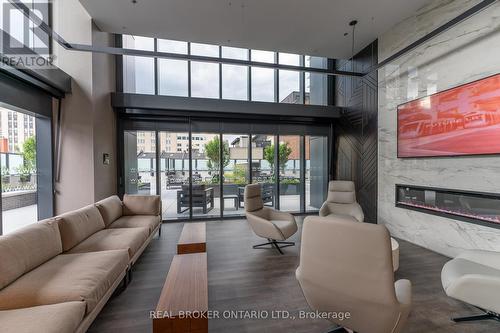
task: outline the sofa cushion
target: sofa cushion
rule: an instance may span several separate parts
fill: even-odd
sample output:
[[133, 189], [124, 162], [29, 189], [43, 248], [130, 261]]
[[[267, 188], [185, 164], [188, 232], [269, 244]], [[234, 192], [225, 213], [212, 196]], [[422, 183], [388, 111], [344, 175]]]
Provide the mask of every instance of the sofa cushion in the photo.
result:
[[114, 195], [114, 196], [109, 197], [100, 201], [95, 204], [103, 218], [104, 223], [106, 227], [122, 216], [123, 210], [122, 203], [118, 196]]
[[144, 227], [148, 228], [150, 234], [160, 223], [160, 219], [159, 216], [145, 215], [135, 215], [133, 216], [123, 216], [111, 224], [108, 228], [129, 228]]
[[85, 314], [85, 302], [68, 302], [11, 310], [0, 311], [0, 325], [2, 333], [31, 333], [35, 332], [52, 333], [74, 333], [81, 322]]
[[127, 268], [129, 258], [126, 250], [115, 250], [75, 254], [61, 254], [22, 276], [0, 291], [0, 310], [4, 310], [59, 303], [71, 301], [86, 301], [86, 313], [91, 312], [113, 284]]
[[123, 200], [123, 215], [161, 215], [161, 200], [159, 196], [151, 195], [129, 195], [125, 194]]
[[103, 219], [97, 207], [90, 205], [83, 208], [73, 211], [64, 214], [56, 217], [56, 221], [58, 222], [62, 241], [62, 245], [63, 251], [67, 251], [72, 248], [85, 239], [96, 232], [105, 228]]
[[35, 223], [20, 229], [10, 234], [0, 237], [0, 290], [25, 273], [58, 255], [62, 252], [62, 247], [59, 229], [55, 220], [51, 219]]
[[138, 249], [142, 246], [149, 235], [149, 231], [148, 228], [125, 228], [121, 229], [106, 229], [99, 231], [80, 243], [69, 251], [66, 253], [80, 253], [123, 249], [127, 250], [130, 258], [134, 256]]

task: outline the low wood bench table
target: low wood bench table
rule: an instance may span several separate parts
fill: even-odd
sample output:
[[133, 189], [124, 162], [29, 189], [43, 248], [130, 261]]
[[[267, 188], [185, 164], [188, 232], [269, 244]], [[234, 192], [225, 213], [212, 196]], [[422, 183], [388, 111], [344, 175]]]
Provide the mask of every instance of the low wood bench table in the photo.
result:
[[208, 332], [208, 320], [207, 316], [208, 304], [207, 253], [195, 253], [191, 254], [175, 255], [170, 267], [170, 269], [157, 306], [155, 317], [153, 317], [153, 333], [197, 333]]
[[177, 247], [177, 253], [180, 254], [197, 253], [206, 252], [206, 225], [203, 221], [198, 223], [185, 223], [178, 242]]

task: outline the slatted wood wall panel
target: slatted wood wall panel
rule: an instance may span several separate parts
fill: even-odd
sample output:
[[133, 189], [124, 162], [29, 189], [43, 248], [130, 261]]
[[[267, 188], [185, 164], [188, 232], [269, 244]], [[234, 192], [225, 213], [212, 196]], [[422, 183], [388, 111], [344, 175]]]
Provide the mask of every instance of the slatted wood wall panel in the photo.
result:
[[[352, 180], [356, 182], [358, 200], [363, 208], [366, 221], [376, 223], [377, 219], [377, 136], [378, 101], [377, 96], [378, 92], [377, 77], [377, 71], [362, 78], [346, 77], [335, 77], [335, 104], [345, 108], [342, 117], [335, 127], [336, 138], [334, 158], [335, 178], [341, 180]], [[352, 60], [336, 61], [336, 69], [361, 72], [368, 72], [371, 66], [377, 64], [377, 41], [358, 53]]]

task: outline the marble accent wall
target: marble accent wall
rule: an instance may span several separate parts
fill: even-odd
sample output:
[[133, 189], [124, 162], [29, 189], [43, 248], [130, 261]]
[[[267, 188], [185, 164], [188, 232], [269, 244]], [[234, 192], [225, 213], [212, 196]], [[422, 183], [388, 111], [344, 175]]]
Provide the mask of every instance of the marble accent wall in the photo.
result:
[[[387, 226], [393, 235], [445, 255], [454, 256], [464, 249], [483, 249], [500, 251], [500, 229], [485, 227], [469, 223], [395, 207], [395, 183], [489, 192], [500, 193], [500, 156], [490, 156], [402, 159], [397, 159], [397, 105], [421, 97], [495, 74], [500, 72], [500, 4], [498, 2], [379, 70], [378, 77], [378, 119], [379, 127], [378, 166], [378, 221]], [[420, 10], [416, 15], [401, 22], [379, 38], [379, 62], [481, 1], [478, 0], [439, 0], [431, 3]]]

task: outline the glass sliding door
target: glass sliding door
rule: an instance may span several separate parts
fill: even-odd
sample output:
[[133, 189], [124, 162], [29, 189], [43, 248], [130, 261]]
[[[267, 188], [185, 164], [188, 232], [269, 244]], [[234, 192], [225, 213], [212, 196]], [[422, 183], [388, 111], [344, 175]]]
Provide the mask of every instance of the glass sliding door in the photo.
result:
[[279, 200], [280, 204], [279, 206], [280, 210], [284, 211], [301, 212], [301, 202], [302, 188], [300, 172], [301, 172], [301, 141], [302, 137], [298, 135], [294, 135], [292, 136], [279, 136], [280, 141], [278, 148], [279, 174], [279, 191], [280, 195]]
[[275, 205], [276, 181], [274, 164], [275, 150], [275, 135], [256, 134], [252, 136], [252, 144], [251, 142], [252, 150], [252, 183], [262, 183], [262, 197], [265, 205], [273, 207]]
[[157, 194], [156, 187], [157, 172], [156, 167], [156, 131], [125, 130], [124, 133], [124, 170], [125, 194], [132, 194], [153, 195]]
[[[191, 145], [192, 185], [191, 189], [192, 193], [192, 199], [191, 204], [193, 217], [199, 218], [206, 217], [221, 217], [220, 190], [220, 174], [221, 164], [225, 159], [221, 161], [220, 156], [221, 142], [219, 133], [205, 133], [193, 132], [191, 136]], [[187, 193], [188, 189], [188, 185], [183, 186], [183, 192]]]
[[223, 134], [224, 149], [223, 154], [226, 159], [224, 165], [223, 201], [224, 203], [224, 216], [233, 216], [244, 215], [244, 188], [249, 182], [249, 162], [248, 158], [249, 150], [249, 136], [246, 134]]
[[36, 174], [37, 151], [36, 140], [35, 117], [6, 108], [0, 107], [0, 120], [2, 137], [0, 139], [0, 156], [2, 200], [2, 214], [0, 234], [7, 234], [26, 225], [37, 222], [38, 218], [37, 172]]
[[327, 195], [328, 173], [328, 136], [305, 136], [305, 162], [306, 167], [305, 174], [305, 208], [306, 212], [318, 211], [325, 200]]
[[189, 195], [189, 132], [165, 131], [160, 131], [158, 135], [160, 147], [160, 186], [163, 212], [162, 213], [163, 219], [171, 219], [190, 218]]
[[[162, 195], [162, 216], [164, 220], [216, 218], [244, 216], [244, 189], [249, 182], [262, 184], [262, 198], [266, 206], [277, 208], [282, 211], [301, 213], [318, 211], [326, 198], [328, 181], [329, 132], [323, 128], [314, 128], [295, 126], [283, 126], [279, 128], [267, 125], [252, 127], [238, 124], [196, 120], [192, 122], [174, 122], [166, 124], [138, 123], [141, 129], [130, 129], [128, 123], [123, 133], [124, 161], [123, 192], [131, 194]], [[258, 131], [276, 133], [280, 134], [260, 134]], [[10, 164], [15, 163], [15, 158], [10, 156]], [[154, 127], [158, 130], [144, 130]], [[6, 163], [3, 155], [2, 165]]]

